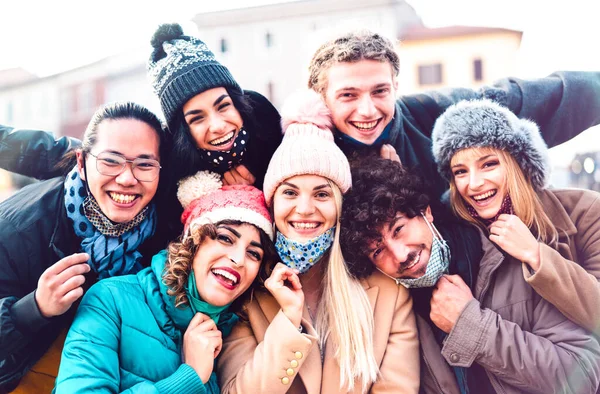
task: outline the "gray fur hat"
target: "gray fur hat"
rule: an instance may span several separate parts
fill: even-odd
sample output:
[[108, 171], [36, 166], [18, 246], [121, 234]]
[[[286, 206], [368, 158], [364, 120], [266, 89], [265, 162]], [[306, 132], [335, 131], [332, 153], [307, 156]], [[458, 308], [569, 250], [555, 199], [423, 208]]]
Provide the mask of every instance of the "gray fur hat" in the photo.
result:
[[548, 183], [551, 169], [548, 153], [548, 149], [540, 134], [538, 126], [534, 123], [525, 119], [519, 119], [516, 115], [506, 108], [489, 100], [484, 100], [463, 101], [449, 107], [437, 120], [432, 132], [432, 152], [437, 163], [439, 173], [449, 181], [452, 177], [450, 163], [454, 154], [463, 149], [478, 147], [490, 147], [506, 151], [514, 158], [521, 168], [524, 174], [531, 182], [535, 190], [543, 189]]

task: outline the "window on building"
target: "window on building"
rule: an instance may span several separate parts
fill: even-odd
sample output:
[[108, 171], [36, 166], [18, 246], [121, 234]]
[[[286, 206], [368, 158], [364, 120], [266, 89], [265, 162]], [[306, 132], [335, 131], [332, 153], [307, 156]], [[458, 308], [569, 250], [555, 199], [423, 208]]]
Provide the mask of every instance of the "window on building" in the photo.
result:
[[422, 65], [418, 67], [419, 81], [419, 85], [436, 85], [442, 83], [442, 63], [435, 63], [437, 64]]
[[77, 90], [77, 94], [78, 110], [85, 112], [91, 112], [95, 107], [95, 93], [94, 84], [90, 82], [83, 84], [79, 86]]
[[271, 33], [269, 32], [268, 31], [265, 35], [265, 43], [267, 48], [272, 47], [273, 45], [273, 37]]
[[226, 53], [228, 50], [228, 44], [226, 39], [224, 38], [223, 37], [220, 41], [220, 49], [221, 53]]
[[474, 81], [482, 81], [483, 79], [482, 59], [475, 59], [473, 62], [473, 71]]

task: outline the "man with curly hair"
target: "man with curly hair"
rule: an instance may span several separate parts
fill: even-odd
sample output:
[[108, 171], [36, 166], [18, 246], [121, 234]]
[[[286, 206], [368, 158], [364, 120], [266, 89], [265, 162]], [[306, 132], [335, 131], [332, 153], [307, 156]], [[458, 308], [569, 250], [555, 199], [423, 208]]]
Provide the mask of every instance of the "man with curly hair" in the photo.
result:
[[[598, 382], [595, 373], [600, 370], [600, 362], [596, 352], [600, 345], [590, 334], [566, 318], [553, 306], [539, 296], [524, 280], [520, 267], [511, 267], [476, 227], [459, 221], [431, 197], [423, 178], [407, 170], [398, 162], [377, 157], [366, 157], [353, 163], [352, 171], [353, 187], [345, 196], [341, 219], [340, 243], [349, 271], [358, 278], [382, 274], [411, 290], [421, 350], [421, 393], [494, 393], [561, 392], [588, 393], [595, 392]], [[542, 353], [544, 363], [535, 362]]]
[[358, 31], [341, 35], [325, 43], [315, 52], [309, 66], [309, 87], [321, 94], [331, 112], [336, 129], [336, 142], [348, 156], [351, 152], [376, 150], [386, 157], [399, 157], [403, 164], [411, 168], [418, 167], [425, 177], [433, 182], [433, 193], [439, 197], [449, 186], [438, 174], [431, 151], [431, 133], [435, 120], [448, 107], [458, 101], [487, 98], [507, 107], [519, 117], [530, 119], [538, 124], [547, 144], [552, 147], [570, 139], [598, 122], [600, 118], [600, 72], [557, 72], [545, 78], [534, 80], [523, 80], [515, 78], [501, 79], [491, 86], [485, 86], [478, 90], [459, 88], [434, 91], [421, 94], [398, 97], [398, 83], [397, 78], [400, 68], [400, 60], [392, 41], [378, 34], [368, 31]]

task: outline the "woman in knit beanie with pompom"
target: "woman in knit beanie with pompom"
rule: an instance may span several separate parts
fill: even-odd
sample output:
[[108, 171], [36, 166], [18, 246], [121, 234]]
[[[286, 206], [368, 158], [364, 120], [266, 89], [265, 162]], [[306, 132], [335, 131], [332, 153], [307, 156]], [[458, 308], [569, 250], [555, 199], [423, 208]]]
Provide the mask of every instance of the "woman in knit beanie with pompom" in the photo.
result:
[[101, 281], [87, 292], [80, 305], [66, 340], [55, 388], [56, 393], [86, 393], [92, 391], [114, 392], [220, 393], [213, 367], [221, 349], [222, 341], [238, 319], [236, 313], [247, 299], [258, 275], [265, 279], [264, 267], [273, 265], [278, 257], [272, 242], [273, 231], [271, 219], [262, 192], [254, 187], [242, 185], [222, 186], [219, 174], [201, 172], [180, 182], [178, 195], [185, 209], [181, 218], [185, 229], [179, 241], [171, 243], [167, 249], [154, 256], [151, 266], [134, 275]]
[[450, 198], [452, 206], [457, 215], [479, 227], [494, 245], [523, 266], [523, 276], [538, 294], [551, 303], [571, 320], [596, 334], [600, 334], [600, 229], [600, 194], [594, 191], [570, 189], [547, 189], [551, 169], [547, 148], [535, 123], [517, 117], [506, 108], [487, 100], [463, 101], [451, 107], [437, 120], [432, 134], [433, 151], [440, 173], [450, 181]]
[[[224, 184], [250, 184], [262, 189], [264, 176], [270, 159], [281, 140], [280, 116], [271, 103], [263, 96], [255, 92], [242, 90], [227, 68], [216, 60], [214, 55], [204, 42], [195, 37], [185, 35], [179, 24], [163, 24], [156, 30], [151, 41], [153, 49], [148, 62], [148, 75], [155, 93], [158, 97], [167, 123], [170, 140], [167, 146], [165, 172], [162, 179], [168, 179], [167, 189], [168, 201], [174, 201], [176, 181], [204, 169], [223, 175]], [[165, 217], [178, 217], [178, 204], [170, 203], [170, 210], [163, 212]]]
[[390, 283], [383, 275], [375, 274], [360, 282], [349, 274], [339, 245], [339, 220], [342, 204], [342, 196], [351, 186], [349, 162], [333, 140], [329, 112], [318, 94], [307, 90], [288, 100], [282, 111], [285, 134], [281, 144], [271, 159], [264, 183], [265, 198], [273, 213], [276, 229], [276, 247], [282, 262], [275, 265], [261, 292], [257, 290], [246, 309], [248, 321], [237, 324], [229, 337], [225, 338], [218, 362], [218, 375], [224, 393], [268, 392], [292, 393], [375, 392], [417, 393], [419, 385], [419, 357], [412, 303], [407, 290]]

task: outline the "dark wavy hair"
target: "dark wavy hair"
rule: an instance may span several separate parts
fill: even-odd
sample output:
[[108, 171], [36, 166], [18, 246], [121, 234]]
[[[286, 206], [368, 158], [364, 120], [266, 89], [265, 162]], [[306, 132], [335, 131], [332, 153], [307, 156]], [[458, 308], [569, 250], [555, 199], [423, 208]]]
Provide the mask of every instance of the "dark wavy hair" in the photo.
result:
[[[212, 169], [207, 162], [203, 161], [197, 149], [197, 145], [190, 131], [189, 125], [185, 121], [183, 115], [183, 111], [180, 109], [169, 126], [169, 135], [171, 142], [169, 150], [170, 163], [169, 176], [173, 176], [172, 179], [178, 180], [204, 169]], [[240, 113], [244, 126], [254, 122], [252, 102], [249, 96], [232, 89], [225, 87], [227, 93], [231, 98], [234, 107]]]
[[374, 267], [369, 258], [369, 244], [381, 239], [381, 231], [385, 225], [395, 218], [399, 211], [410, 218], [418, 215], [430, 205], [429, 188], [425, 181], [419, 176], [404, 168], [400, 163], [375, 156], [370, 156], [351, 161], [352, 181], [352, 188], [345, 196], [342, 210], [340, 240], [343, 254], [350, 273], [360, 279], [373, 273]]
[[[190, 303], [186, 294], [186, 288], [195, 255], [199, 247], [207, 238], [216, 239], [217, 235], [217, 227], [222, 224], [229, 225], [238, 225], [247, 223], [234, 220], [224, 220], [214, 224], [206, 224], [197, 228], [190, 234], [170, 243], [168, 247], [168, 257], [163, 274], [163, 281], [168, 288], [168, 294], [175, 298], [175, 307], [181, 307]], [[244, 304], [249, 298], [256, 287], [264, 287], [264, 282], [279, 259], [277, 252], [271, 239], [263, 230], [256, 227], [259, 233], [260, 241], [263, 248], [263, 259], [257, 276], [247, 291], [232, 302], [231, 312], [241, 312]]]

